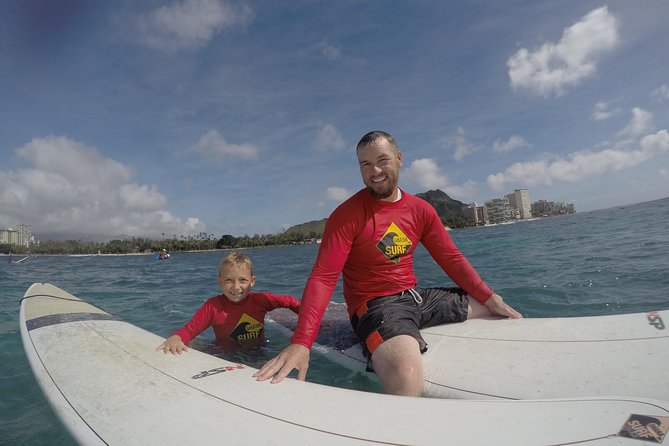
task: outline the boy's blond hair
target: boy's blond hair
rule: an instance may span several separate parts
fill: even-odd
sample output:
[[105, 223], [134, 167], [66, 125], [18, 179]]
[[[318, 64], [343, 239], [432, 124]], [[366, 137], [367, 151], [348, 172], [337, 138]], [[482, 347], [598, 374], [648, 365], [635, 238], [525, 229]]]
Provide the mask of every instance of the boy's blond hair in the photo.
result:
[[253, 264], [251, 260], [248, 256], [243, 253], [235, 251], [230, 253], [220, 261], [219, 271], [225, 266], [237, 266], [235, 267], [245, 266], [249, 271], [251, 276], [253, 276]]

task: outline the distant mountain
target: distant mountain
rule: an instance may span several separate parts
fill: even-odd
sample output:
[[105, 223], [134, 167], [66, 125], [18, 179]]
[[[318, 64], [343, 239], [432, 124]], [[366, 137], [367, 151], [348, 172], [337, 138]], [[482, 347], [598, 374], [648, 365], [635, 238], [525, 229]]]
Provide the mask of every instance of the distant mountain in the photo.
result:
[[450, 227], [459, 227], [467, 225], [464, 213], [463, 208], [467, 206], [465, 203], [451, 198], [444, 192], [438, 189], [436, 190], [431, 190], [424, 193], [419, 193], [415, 195], [420, 198], [421, 198], [431, 204], [435, 208], [443, 224]]
[[286, 229], [285, 234], [295, 233], [300, 234], [311, 237], [318, 238], [322, 236], [327, 218], [320, 220], [316, 220], [300, 224], [290, 227]]
[[[431, 204], [435, 209], [444, 225], [452, 228], [466, 226], [468, 226], [464, 216], [463, 207], [467, 206], [466, 204], [457, 200], [450, 198], [447, 194], [440, 190], [432, 190], [414, 195], [421, 198]], [[321, 220], [317, 220], [293, 226], [287, 229], [284, 233], [296, 233], [314, 237], [321, 237], [324, 229], [327, 218]]]

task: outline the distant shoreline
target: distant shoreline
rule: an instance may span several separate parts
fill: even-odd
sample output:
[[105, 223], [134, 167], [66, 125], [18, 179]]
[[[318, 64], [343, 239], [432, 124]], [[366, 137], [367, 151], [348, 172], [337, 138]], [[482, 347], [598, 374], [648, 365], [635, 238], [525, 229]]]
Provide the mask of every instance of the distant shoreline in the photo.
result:
[[[30, 254], [29, 257], [54, 257], [58, 256], [63, 257], [92, 257], [137, 256], [155, 256], [159, 255], [159, 251], [153, 252], [125, 253], [69, 253], [47, 254], [43, 253], [35, 254]], [[257, 249], [270, 248], [280, 246], [298, 246], [300, 245], [276, 245], [252, 247], [223, 248], [217, 249], [194, 250], [178, 251], [169, 252], [172, 256], [182, 254], [204, 253], [219, 252], [253, 249]], [[13, 253], [13, 258], [18, 259], [28, 256], [27, 254]], [[0, 257], [9, 257], [9, 254], [0, 253]]]
[[[39, 254], [32, 254], [28, 257], [62, 256], [69, 257], [98, 257], [121, 256], [155, 256], [159, 254], [159, 252], [144, 252], [140, 253], [70, 253], [48, 254], [41, 253]], [[192, 253], [199, 253], [210, 252], [225, 251], [230, 249], [211, 249], [207, 250], [176, 251], [169, 254]], [[27, 256], [27, 254], [12, 254], [12, 257], [17, 258], [22, 258]], [[0, 257], [9, 257], [9, 254], [1, 253]], [[245, 248], [234, 248], [237, 249], [247, 249]]]

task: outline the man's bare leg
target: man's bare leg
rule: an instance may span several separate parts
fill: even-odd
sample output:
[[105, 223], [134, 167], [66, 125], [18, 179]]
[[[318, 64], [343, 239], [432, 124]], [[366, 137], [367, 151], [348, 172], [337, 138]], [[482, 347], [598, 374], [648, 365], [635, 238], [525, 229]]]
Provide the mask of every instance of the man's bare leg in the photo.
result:
[[382, 343], [374, 352], [372, 356], [372, 363], [382, 385], [384, 393], [407, 396], [421, 396], [424, 378], [423, 365], [418, 342], [415, 338], [407, 335], [398, 335]]
[[486, 317], [492, 316], [492, 314], [488, 308], [469, 296], [468, 314], [467, 319]]
[[468, 319], [492, 316], [498, 316], [516, 319], [522, 319], [523, 315], [505, 303], [502, 297], [497, 294], [493, 294], [486, 302], [484, 306], [469, 296]]

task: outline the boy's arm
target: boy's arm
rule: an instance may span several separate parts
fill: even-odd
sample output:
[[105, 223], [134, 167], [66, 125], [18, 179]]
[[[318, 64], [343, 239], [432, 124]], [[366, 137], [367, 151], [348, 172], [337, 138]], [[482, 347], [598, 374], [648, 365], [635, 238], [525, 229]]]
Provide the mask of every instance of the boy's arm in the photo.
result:
[[299, 315], [300, 303], [301, 302], [294, 297], [292, 296], [286, 296], [290, 299], [289, 300], [287, 308], [288, 308], [295, 313]]
[[189, 350], [185, 345], [210, 325], [212, 310], [212, 305], [209, 299], [194, 315], [190, 321], [170, 336], [160, 345], [156, 348], [156, 352], [162, 349], [165, 353], [179, 354]]
[[271, 311], [278, 308], [285, 308], [289, 309], [296, 314], [299, 314], [300, 303], [301, 302], [294, 297], [290, 295], [277, 295], [269, 293], [266, 293], [267, 300], [265, 305], [266, 311]]

